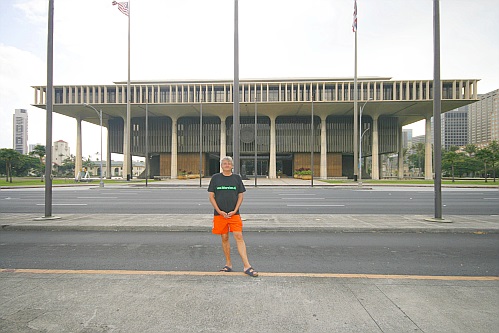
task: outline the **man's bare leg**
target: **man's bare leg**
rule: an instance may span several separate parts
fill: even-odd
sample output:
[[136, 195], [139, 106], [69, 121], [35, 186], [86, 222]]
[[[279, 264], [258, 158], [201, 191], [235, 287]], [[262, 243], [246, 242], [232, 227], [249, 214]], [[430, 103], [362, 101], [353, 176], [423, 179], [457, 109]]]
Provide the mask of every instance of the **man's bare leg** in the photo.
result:
[[230, 268], [232, 268], [232, 266], [230, 254], [230, 247], [229, 234], [227, 233], [225, 234], [221, 234], [222, 243], [222, 247], [226, 261], [226, 263], [225, 265]]
[[251, 266], [248, 259], [247, 254], [246, 246], [243, 237], [242, 232], [233, 232], [233, 235], [236, 241], [237, 247], [243, 263], [244, 267], [244, 271], [248, 270]]

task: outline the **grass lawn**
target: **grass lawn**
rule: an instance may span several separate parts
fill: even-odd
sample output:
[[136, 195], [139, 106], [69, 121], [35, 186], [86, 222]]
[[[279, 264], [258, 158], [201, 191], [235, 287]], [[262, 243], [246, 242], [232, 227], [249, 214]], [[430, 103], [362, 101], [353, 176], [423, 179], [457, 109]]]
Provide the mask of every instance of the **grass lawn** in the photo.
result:
[[[28, 177], [13, 177], [13, 183], [7, 182], [5, 178], [0, 178], [0, 186], [36, 186], [45, 187], [45, 182], [40, 181], [40, 178]], [[52, 185], [76, 184], [73, 178], [56, 178], [52, 180]], [[125, 180], [117, 179], [108, 180], [110, 179], [104, 179], [104, 184], [111, 184], [130, 183]], [[93, 179], [89, 182], [80, 182], [80, 184], [86, 184], [99, 185], [101, 179]], [[132, 182], [135, 183], [145, 183], [145, 179], [133, 179]], [[149, 180], [149, 182], [154, 182], [154, 180]]]
[[[418, 179], [408, 180], [388, 179], [380, 180], [362, 179], [362, 183], [375, 184], [390, 184], [397, 185], [401, 184], [408, 185], [430, 185], [434, 184], [434, 180], [422, 180]], [[451, 180], [442, 180], [442, 185], [476, 185], [495, 186], [499, 186], [499, 181], [497, 178], [495, 183], [492, 178], [489, 178], [487, 182], [483, 180], [479, 180], [473, 179], [474, 180], [460, 179], [455, 179], [455, 183]], [[336, 184], [347, 183], [352, 183], [352, 180], [327, 180], [328, 183]]]

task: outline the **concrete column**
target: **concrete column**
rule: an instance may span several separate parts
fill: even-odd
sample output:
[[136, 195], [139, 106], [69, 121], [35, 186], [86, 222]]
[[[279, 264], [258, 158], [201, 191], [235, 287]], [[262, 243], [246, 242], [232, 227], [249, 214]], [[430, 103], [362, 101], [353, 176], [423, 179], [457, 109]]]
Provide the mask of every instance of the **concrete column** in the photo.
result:
[[176, 179], [178, 175], [177, 173], [178, 169], [177, 156], [178, 152], [177, 147], [177, 122], [178, 118], [176, 117], [172, 117], [172, 138], [171, 143], [172, 141], [171, 152], [171, 179]]
[[125, 180], [126, 178], [127, 172], [130, 161], [130, 156], [128, 156], [127, 151], [128, 141], [126, 135], [128, 131], [127, 130], [126, 116], [121, 118], [123, 118], [123, 170], [121, 175]]
[[425, 179], [428, 180], [432, 180], [433, 178], [432, 148], [431, 122], [431, 116], [427, 116], [426, 118], [425, 127]]
[[373, 128], [372, 149], [372, 176], [371, 176], [373, 180], [379, 180], [380, 178], [379, 165], [379, 142], [378, 119], [378, 115], [374, 115], [372, 118], [373, 122]]
[[80, 117], [76, 117], [77, 123], [77, 140], [76, 147], [75, 168], [75, 178], [77, 178], [79, 173], [82, 169], [82, 132], [81, 121], [82, 121]]
[[[220, 159], [226, 156], [227, 155], [226, 148], [226, 142], [227, 136], [226, 138], [227, 133], [226, 128], [226, 117], [221, 117], [220, 136]], [[223, 171], [220, 166], [220, 172], [222, 172]]]
[[270, 120], [270, 151], [269, 172], [269, 179], [275, 179], [277, 178], [276, 171], [276, 122], [276, 117], [274, 116], [269, 116]]
[[327, 116], [321, 116], [321, 150], [320, 171], [320, 178], [323, 179], [327, 179], [327, 137], [326, 120]]
[[112, 175], [111, 166], [111, 153], [110, 136], [109, 125], [108, 121], [106, 121], [107, 137], [107, 143], [106, 162], [106, 177], [107, 179], [111, 179]]
[[400, 125], [399, 124], [398, 133], [398, 179], [403, 179], [404, 173], [404, 165], [403, 146], [403, 139], [402, 126]]
[[220, 159], [226, 156], [227, 155], [226, 148], [226, 142], [227, 136], [226, 138], [227, 133], [226, 128], [226, 119], [224, 116], [222, 119], [221, 117], [220, 136]]

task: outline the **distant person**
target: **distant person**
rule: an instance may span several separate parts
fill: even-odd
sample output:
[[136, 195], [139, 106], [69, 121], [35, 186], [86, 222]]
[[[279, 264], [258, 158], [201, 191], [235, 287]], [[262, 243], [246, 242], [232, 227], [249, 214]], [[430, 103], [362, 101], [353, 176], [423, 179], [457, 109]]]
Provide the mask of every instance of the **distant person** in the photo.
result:
[[222, 248], [226, 259], [225, 266], [219, 271], [226, 272], [231, 272], [233, 268], [230, 255], [230, 249], [229, 232], [232, 232], [237, 244], [237, 248], [242, 260], [244, 267], [243, 272], [252, 277], [257, 277], [258, 273], [250, 265], [247, 255], [246, 247], [242, 233], [242, 220], [238, 212], [243, 200], [243, 194], [246, 190], [244, 185], [240, 176], [232, 173], [233, 165], [233, 161], [231, 157], [226, 156], [221, 159], [221, 163], [222, 172], [212, 176], [208, 189], [209, 195], [209, 199], [214, 208], [214, 213], [212, 233], [221, 235], [222, 243]]

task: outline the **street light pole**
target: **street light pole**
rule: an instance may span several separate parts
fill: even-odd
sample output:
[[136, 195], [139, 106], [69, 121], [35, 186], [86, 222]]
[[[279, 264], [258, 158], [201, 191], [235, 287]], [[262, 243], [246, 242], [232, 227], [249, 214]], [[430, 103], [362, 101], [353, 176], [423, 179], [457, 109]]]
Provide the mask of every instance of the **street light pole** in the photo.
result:
[[100, 123], [100, 147], [101, 145], [100, 152], [100, 187], [102, 188], [104, 187], [103, 176], [103, 168], [102, 159], [103, 151], [102, 153], [103, 148], [102, 139], [102, 110], [101, 108], [99, 112], [95, 107], [86, 103], [84, 103], [84, 106], [92, 109], [96, 112], [99, 117]]
[[311, 91], [311, 129], [310, 136], [311, 162], [310, 160], [311, 166], [311, 187], [315, 186], [314, 185], [313, 181], [314, 177], [314, 92], [312, 88]]
[[145, 136], [146, 134], [145, 143], [145, 148], [146, 156], [145, 160], [146, 176], [146, 187], [148, 186], [149, 170], [149, 160], [148, 141], [148, 96], [146, 96], [146, 102], [145, 117], [146, 115], [145, 124]]
[[200, 140], [199, 145], [200, 143], [199, 162], [199, 184], [200, 188], [202, 187], [202, 183], [203, 165], [202, 161], [203, 143], [203, 101], [200, 97], [200, 133], [199, 131]]
[[362, 116], [363, 110], [368, 101], [372, 100], [372, 98], [369, 98], [363, 105], [360, 109], [359, 131], [359, 149], [358, 170], [358, 184], [360, 188], [362, 185], [362, 138], [369, 128], [367, 128], [363, 133], [362, 130]]
[[257, 118], [257, 105], [256, 92], [255, 90], [255, 95], [254, 124], [255, 128], [254, 129], [254, 173], [255, 177], [254, 182], [255, 189], [257, 186], [257, 177], [258, 173], [257, 158], [258, 151], [257, 140], [257, 125], [258, 127]]

